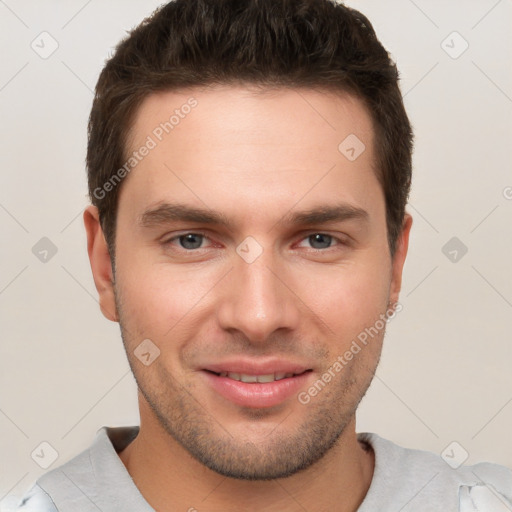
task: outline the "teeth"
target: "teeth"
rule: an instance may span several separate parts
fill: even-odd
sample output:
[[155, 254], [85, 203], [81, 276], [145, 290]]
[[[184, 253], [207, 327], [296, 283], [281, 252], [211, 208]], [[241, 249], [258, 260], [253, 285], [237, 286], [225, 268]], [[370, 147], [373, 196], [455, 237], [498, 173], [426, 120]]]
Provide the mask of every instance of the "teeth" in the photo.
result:
[[249, 383], [254, 383], [258, 381], [258, 376], [254, 375], [250, 375], [242, 374], [240, 375], [240, 379], [242, 382]]
[[268, 383], [288, 378], [292, 377], [296, 374], [291, 373], [277, 372], [277, 373], [261, 375], [252, 375], [244, 374], [233, 372], [223, 372], [219, 373], [219, 377], [227, 377], [233, 380], [240, 381], [247, 383]]
[[266, 375], [261, 375], [257, 377], [257, 381], [260, 383], [264, 383], [273, 382], [275, 379], [275, 375], [273, 374], [270, 374]]

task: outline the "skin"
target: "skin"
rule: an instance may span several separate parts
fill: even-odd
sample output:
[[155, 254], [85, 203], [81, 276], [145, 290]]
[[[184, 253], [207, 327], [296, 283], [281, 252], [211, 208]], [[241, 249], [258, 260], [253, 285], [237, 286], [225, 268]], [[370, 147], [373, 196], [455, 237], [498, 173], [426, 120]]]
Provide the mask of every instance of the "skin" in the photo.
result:
[[[138, 110], [129, 139], [130, 150], [138, 149], [161, 122], [193, 96], [199, 104], [125, 178], [120, 192], [116, 236], [115, 275], [95, 207], [88, 207], [84, 215], [90, 261], [103, 315], [120, 324], [128, 358], [139, 387], [140, 434], [119, 456], [147, 501], [158, 512], [192, 509], [214, 511], [269, 511], [355, 511], [364, 499], [374, 472], [374, 453], [356, 440], [355, 411], [372, 380], [382, 349], [384, 328], [305, 406], [294, 395], [271, 407], [242, 407], [213, 390], [203, 370], [208, 364], [235, 357], [260, 359], [276, 357], [306, 365], [309, 371], [299, 391], [307, 391], [366, 328], [398, 300], [412, 219], [407, 213], [393, 259], [388, 250], [384, 195], [376, 177], [372, 121], [362, 102], [349, 94], [286, 89], [261, 92], [242, 86], [218, 86], [214, 88], [160, 93], [149, 96]], [[222, 213], [230, 222], [230, 226], [178, 220], [141, 225], [142, 214], [166, 201]], [[341, 203], [366, 211], [366, 216], [303, 224], [290, 224], [287, 215]], [[337, 145], [353, 133], [367, 146], [364, 152], [353, 162], [340, 153]], [[148, 367], [140, 362], [133, 351], [147, 338], [160, 350], [160, 354]], [[250, 235], [264, 251], [249, 264], [235, 250]], [[192, 237], [195, 249], [178, 235], [200, 232], [206, 237]]]

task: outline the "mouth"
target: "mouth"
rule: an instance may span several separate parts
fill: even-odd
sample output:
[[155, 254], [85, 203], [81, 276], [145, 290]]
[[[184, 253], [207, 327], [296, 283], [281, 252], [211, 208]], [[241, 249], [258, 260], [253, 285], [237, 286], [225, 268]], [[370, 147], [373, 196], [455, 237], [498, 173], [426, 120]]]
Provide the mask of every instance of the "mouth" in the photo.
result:
[[282, 404], [297, 396], [300, 391], [306, 387], [313, 374], [313, 369], [300, 367], [288, 368], [258, 371], [247, 368], [209, 368], [199, 372], [204, 376], [207, 386], [218, 396], [234, 405], [250, 408], [268, 408]]
[[258, 375], [224, 371], [225, 372], [214, 372], [209, 370], [205, 370], [218, 376], [245, 383], [269, 383], [295, 377], [313, 370], [309, 369], [299, 373], [287, 372], [278, 372]]

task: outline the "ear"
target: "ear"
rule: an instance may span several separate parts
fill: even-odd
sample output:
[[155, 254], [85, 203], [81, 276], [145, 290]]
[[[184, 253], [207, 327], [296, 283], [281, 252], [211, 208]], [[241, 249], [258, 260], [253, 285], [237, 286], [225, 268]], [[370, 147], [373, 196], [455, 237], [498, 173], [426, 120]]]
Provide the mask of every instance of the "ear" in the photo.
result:
[[390, 294], [389, 301], [393, 304], [398, 302], [400, 290], [401, 290], [402, 276], [403, 268], [408, 250], [410, 230], [411, 230], [413, 220], [410, 214], [406, 213], [403, 221], [401, 233], [396, 243], [396, 248], [392, 263], [392, 278], [390, 288]]
[[106, 318], [117, 323], [118, 318], [115, 301], [114, 290], [114, 281], [110, 256], [107, 245], [99, 219], [99, 215], [97, 207], [90, 205], [84, 211], [83, 219], [87, 236], [87, 245], [89, 258], [96, 288], [99, 294], [99, 302], [101, 311]]

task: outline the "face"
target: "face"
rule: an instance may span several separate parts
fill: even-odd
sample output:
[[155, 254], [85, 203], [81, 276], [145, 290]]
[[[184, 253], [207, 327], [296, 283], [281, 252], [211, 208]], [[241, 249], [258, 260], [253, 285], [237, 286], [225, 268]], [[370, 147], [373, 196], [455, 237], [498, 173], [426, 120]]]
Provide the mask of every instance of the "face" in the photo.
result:
[[[147, 411], [162, 429], [205, 466], [233, 478], [264, 479], [288, 476], [315, 463], [332, 448], [354, 417], [355, 410], [370, 383], [378, 363], [384, 331], [382, 318], [397, 299], [410, 225], [407, 221], [393, 260], [388, 251], [384, 195], [376, 177], [373, 128], [368, 112], [359, 100], [346, 94], [334, 95], [311, 90], [282, 89], [264, 93], [244, 88], [223, 86], [214, 89], [159, 93], [148, 97], [138, 111], [129, 140], [130, 150], [145, 154], [127, 176], [120, 191], [116, 235], [115, 285], [100, 283], [98, 266], [95, 275], [104, 314], [119, 322], [128, 357]], [[378, 331], [363, 344], [361, 334], [371, 327]], [[172, 125], [161, 125], [175, 113]], [[343, 357], [351, 349], [354, 357]]]

